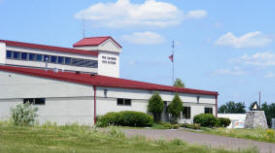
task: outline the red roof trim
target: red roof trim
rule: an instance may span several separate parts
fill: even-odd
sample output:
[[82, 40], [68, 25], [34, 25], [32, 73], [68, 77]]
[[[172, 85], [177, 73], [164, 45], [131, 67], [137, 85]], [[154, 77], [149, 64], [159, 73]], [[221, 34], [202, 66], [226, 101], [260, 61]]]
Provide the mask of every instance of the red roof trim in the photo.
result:
[[90, 46], [97, 46], [103, 43], [107, 40], [110, 39], [117, 45], [121, 48], [122, 48], [122, 46], [110, 36], [103, 36], [99, 37], [88, 37], [84, 38], [73, 44], [73, 47], [77, 47]]
[[44, 45], [38, 44], [29, 43], [13, 41], [5, 40], [0, 40], [0, 42], [2, 42], [6, 43], [7, 46], [11, 46], [20, 47], [36, 49], [51, 51], [56, 52], [69, 53], [73, 54], [77, 54], [93, 56], [98, 56], [98, 51], [86, 51], [78, 49], [68, 48], [53, 46]]
[[4, 66], [0, 66], [0, 70], [5, 71], [35, 76], [53, 79], [71, 82], [88, 85], [93, 85], [103, 87], [125, 88], [126, 89], [136, 89], [149, 90], [162, 91], [175, 92], [184, 93], [195, 94], [210, 95], [217, 96], [219, 92], [201, 90], [186, 88], [179, 88], [170, 86], [155, 84], [137, 81], [123, 79], [104, 76], [97, 75], [93, 76], [84, 73], [78, 74], [71, 72], [55, 72], [51, 70], [45, 71], [47, 70], [40, 69], [26, 68], [18, 67]]

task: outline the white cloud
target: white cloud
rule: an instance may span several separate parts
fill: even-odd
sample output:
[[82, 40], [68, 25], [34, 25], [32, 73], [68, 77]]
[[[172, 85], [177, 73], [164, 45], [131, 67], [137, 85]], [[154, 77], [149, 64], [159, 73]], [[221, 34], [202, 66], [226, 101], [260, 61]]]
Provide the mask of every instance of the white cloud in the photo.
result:
[[259, 31], [255, 31], [257, 32], [253, 32], [247, 33], [239, 37], [235, 36], [233, 33], [229, 32], [224, 35], [223, 35], [214, 43], [217, 45], [224, 46], [228, 46], [236, 48], [245, 48], [258, 47], [262, 47], [267, 45], [272, 42], [272, 39], [271, 39], [264, 35]]
[[160, 35], [156, 33], [148, 31], [144, 31], [146, 32], [135, 32], [131, 34], [127, 35], [123, 35], [122, 38], [125, 42], [126, 41], [130, 43], [137, 44], [159, 44], [165, 41], [165, 39]]
[[145, 0], [145, 2], [140, 4], [133, 3], [129, 0], [118, 0], [117, 2], [101, 3], [97, 3], [75, 14], [76, 19], [84, 19], [90, 21], [99, 26], [112, 27], [120, 28], [130, 26], [144, 26], [161, 27], [165, 27], [173, 25], [177, 25], [181, 23], [185, 19], [197, 19], [205, 17], [207, 14], [207, 12], [203, 10], [194, 10], [189, 12], [185, 15], [182, 10], [181, 10], [174, 5], [170, 3], [166, 2], [161, 2], [154, 0]]
[[191, 10], [193, 11], [189, 11], [185, 17], [186, 18], [200, 19], [206, 17], [207, 16], [207, 12], [204, 10]]
[[219, 69], [214, 72], [214, 74], [219, 75], [232, 75], [237, 76], [245, 74], [246, 72], [239, 67], [234, 67], [231, 69]]
[[267, 78], [275, 78], [275, 74], [273, 72], [269, 72], [267, 73], [266, 73], [264, 77]]
[[257, 53], [256, 53], [252, 55], [248, 55], [246, 54], [238, 58], [232, 60], [233, 62], [237, 62], [242, 63], [249, 65], [262, 66], [275, 66], [275, 54], [271, 52], [259, 52]]

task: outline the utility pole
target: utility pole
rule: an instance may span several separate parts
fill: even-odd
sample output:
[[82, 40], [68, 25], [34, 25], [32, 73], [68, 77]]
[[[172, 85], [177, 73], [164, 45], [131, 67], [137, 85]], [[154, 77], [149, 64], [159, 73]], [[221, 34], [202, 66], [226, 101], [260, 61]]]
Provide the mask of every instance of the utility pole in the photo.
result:
[[259, 110], [261, 107], [261, 91], [259, 91]]
[[86, 19], [82, 18], [82, 34], [83, 38], [85, 38], [86, 28], [85, 24], [85, 20]]

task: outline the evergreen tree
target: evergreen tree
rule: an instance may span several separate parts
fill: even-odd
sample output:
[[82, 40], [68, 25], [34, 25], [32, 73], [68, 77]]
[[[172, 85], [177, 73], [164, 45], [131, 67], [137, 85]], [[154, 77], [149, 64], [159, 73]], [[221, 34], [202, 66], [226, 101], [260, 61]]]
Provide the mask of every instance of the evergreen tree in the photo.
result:
[[173, 123], [177, 123], [177, 119], [179, 118], [181, 113], [183, 110], [183, 104], [178, 94], [176, 94], [173, 99], [171, 103], [168, 106], [168, 111], [171, 115], [172, 119], [171, 117], [171, 122]]
[[148, 112], [152, 113], [153, 115], [154, 120], [155, 122], [159, 122], [161, 118], [161, 114], [164, 108], [164, 103], [159, 94], [158, 93], [154, 93], [156, 94], [153, 94], [151, 98], [149, 100], [148, 108]]

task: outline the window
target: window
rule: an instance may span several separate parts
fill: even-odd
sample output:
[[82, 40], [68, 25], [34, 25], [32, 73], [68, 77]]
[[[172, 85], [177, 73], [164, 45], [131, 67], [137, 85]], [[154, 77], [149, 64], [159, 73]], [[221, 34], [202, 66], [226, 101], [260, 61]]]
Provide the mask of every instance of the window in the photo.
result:
[[131, 106], [131, 99], [127, 99], [119, 98], [117, 100], [117, 105]]
[[66, 57], [65, 59], [65, 63], [66, 65], [70, 65], [71, 63], [71, 58]]
[[186, 119], [190, 119], [191, 117], [191, 107], [184, 107], [183, 110], [183, 118]]
[[213, 108], [207, 107], [205, 107], [205, 113], [213, 114]]
[[85, 61], [86, 60], [76, 59], [72, 59], [72, 65], [75, 66], [82, 66], [82, 65]]
[[90, 67], [92, 67], [97, 68], [98, 66], [98, 62], [94, 60], [88, 60], [88, 61], [85, 66]]
[[25, 53], [21, 53], [21, 59], [23, 60], [27, 60], [27, 55], [29, 54]]
[[29, 55], [29, 59], [30, 61], [34, 61], [35, 59], [35, 54], [31, 53]]
[[55, 56], [51, 56], [51, 58], [50, 62], [52, 63], [56, 63], [57, 61], [57, 57]]
[[36, 57], [36, 61], [42, 61], [42, 55], [41, 54], [37, 54]]
[[12, 51], [7, 51], [6, 53], [6, 57], [7, 59], [11, 59], [12, 57]]
[[18, 52], [13, 52], [13, 59], [20, 59], [20, 53]]
[[44, 61], [47, 62], [49, 61], [49, 56], [48, 55], [44, 55]]
[[64, 64], [64, 57], [58, 57], [58, 64]]
[[24, 104], [29, 102], [30, 104], [37, 105], [45, 105], [45, 98], [26, 98], [22, 100], [24, 101], [23, 102]]

